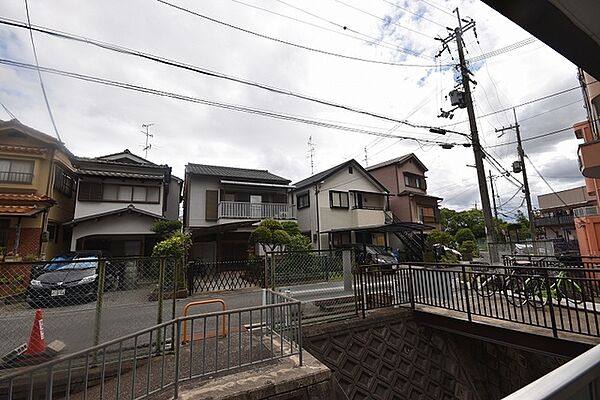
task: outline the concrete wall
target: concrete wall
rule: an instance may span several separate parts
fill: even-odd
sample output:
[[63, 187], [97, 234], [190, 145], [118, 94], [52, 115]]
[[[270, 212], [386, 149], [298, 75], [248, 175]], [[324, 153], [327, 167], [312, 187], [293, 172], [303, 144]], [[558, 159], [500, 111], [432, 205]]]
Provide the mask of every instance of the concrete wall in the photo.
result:
[[384, 311], [372, 314], [365, 319], [348, 320], [304, 327], [304, 345], [309, 352], [332, 370], [334, 379], [338, 382], [348, 398], [382, 399], [403, 398], [491, 400], [501, 398], [547, 373], [564, 363], [566, 359], [536, 354], [437, 330], [420, 324], [410, 309], [399, 309]]
[[166, 206], [166, 210], [164, 213], [164, 217], [170, 220], [179, 220], [180, 204], [180, 198], [182, 185], [183, 183], [171, 178], [169, 185], [169, 192], [167, 198]]
[[570, 205], [584, 204], [591, 201], [596, 201], [595, 197], [590, 196], [585, 186], [574, 188], [557, 192], [557, 194], [553, 193], [544, 194], [538, 196], [538, 202], [540, 210], [552, 208], [566, 208], [563, 201]]

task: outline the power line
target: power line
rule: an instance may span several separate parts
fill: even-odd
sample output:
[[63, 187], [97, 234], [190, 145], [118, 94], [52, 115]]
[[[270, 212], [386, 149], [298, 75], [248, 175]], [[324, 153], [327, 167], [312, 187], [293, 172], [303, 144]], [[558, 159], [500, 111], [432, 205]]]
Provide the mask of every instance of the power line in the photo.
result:
[[334, 1], [356, 11], [375, 18], [380, 20], [387, 24], [392, 23], [400, 28], [405, 29], [413, 33], [418, 34], [427, 38], [434, 40], [434, 38], [417, 30], [407, 27], [392, 21], [378, 16], [369, 12], [359, 8], [351, 5], [341, 0], [332, 0]]
[[568, 205], [553, 188], [547, 180], [545, 179], [537, 168], [533, 163], [527, 154], [524, 154], [525, 158], [526, 157], [530, 164], [532, 166], [536, 173], [544, 182], [552, 192], [552, 193], [556, 195], [559, 200], [566, 206], [568, 207]]
[[[571, 88], [566, 89], [547, 95], [530, 100], [516, 105], [511, 106], [498, 110], [494, 111], [481, 115], [477, 116], [476, 119], [480, 119], [496, 114], [512, 110], [514, 108], [519, 108], [536, 102], [541, 101], [557, 96], [576, 90], [580, 90], [580, 86], [576, 86]], [[467, 119], [460, 121], [440, 126], [442, 127], [455, 126], [468, 121]]]
[[512, 51], [522, 47], [536, 42], [538, 40], [534, 37], [530, 37], [514, 43], [501, 48], [490, 51], [486, 53], [481, 52], [483, 53], [480, 55], [466, 60], [470, 63], [474, 63], [485, 60], [492, 57]]
[[431, 127], [412, 123], [406, 120], [385, 116], [380, 114], [325, 100], [294, 92], [284, 89], [228, 75], [215, 71], [179, 62], [174, 60], [128, 48], [104, 42], [97, 41], [93, 39], [78, 36], [64, 32], [55, 31], [50, 29], [38, 26], [28, 26], [18, 21], [13, 21], [0, 18], [0, 23], [16, 27], [33, 30], [53, 36], [71, 40], [96, 46], [105, 49], [153, 61], [170, 66], [194, 72], [211, 77], [227, 80], [269, 91], [278, 94], [299, 98], [308, 101], [368, 116], [409, 126], [415, 128], [419, 128], [430, 129]]
[[[50, 119], [57, 138], [61, 143], [62, 141], [59, 132], [56, 125], [46, 92], [45, 87], [41, 73], [38, 67], [37, 71], [43, 96]], [[35, 62], [39, 68], [39, 62], [33, 34], [33, 30], [29, 29], [29, 34], [33, 51]], [[24, 0], [28, 25], [31, 27], [31, 23], [29, 9], [27, 0]]]
[[448, 145], [457, 146], [464, 145], [464, 143], [450, 143], [431, 139], [389, 134], [388, 133], [356, 128], [338, 124], [326, 123], [305, 117], [301, 117], [283, 113], [227, 103], [209, 100], [151, 88], [118, 81], [105, 79], [97, 77], [46, 67], [39, 67], [31, 64], [10, 60], [0, 58], [0, 64], [21, 68], [33, 70], [39, 69], [41, 71], [67, 77], [104, 85], [118, 87], [134, 91], [196, 103], [229, 110], [257, 115], [321, 127], [351, 132], [383, 137], [410, 140], [418, 142], [429, 143], [440, 145]]
[[386, 0], [380, 0], [382, 1], [397, 8], [416, 16], [419, 18], [432, 23], [440, 27], [445, 29], [447, 27], [446, 26], [439, 23], [424, 16], [414, 12], [407, 8], [401, 6], [390, 1]]
[[[568, 127], [557, 130], [534, 136], [528, 138], [522, 139], [522, 142], [524, 142], [538, 139], [561, 133], [567, 131], [573, 130], [573, 125]], [[489, 146], [486, 147], [488, 148], [493, 148], [517, 143], [517, 141], [511, 141], [513, 142], [508, 142], [500, 144]], [[598, 119], [591, 121], [594, 122], [599, 121]]]
[[448, 9], [444, 9], [440, 6], [438, 6], [426, 0], [420, 0], [424, 3], [427, 4], [432, 7], [448, 15], [454, 19], [456, 17], [450, 12], [452, 11]]
[[7, 114], [13, 119], [17, 120], [16, 116], [6, 107], [4, 103], [0, 101], [0, 104]]
[[[405, 64], [381, 61], [350, 56], [325, 50], [314, 48], [280, 39], [253, 31], [228, 23], [219, 20], [199, 13], [183, 7], [168, 2], [164, 0], [155, 0], [161, 3], [176, 9], [190, 14], [217, 24], [259, 37], [294, 47], [303, 49], [309, 51], [327, 55], [351, 60], [377, 64], [411, 67], [424, 67], [431, 68], [436, 67], [433, 65]], [[420, 55], [409, 50], [398, 47], [395, 48], [396, 51], [407, 52], [411, 55], [421, 57]], [[365, 35], [359, 32], [346, 28], [346, 30], [368, 37], [372, 40], [378, 41], [379, 39]]]
[[[366, 39], [363, 37], [372, 38], [367, 35], [353, 30], [356, 34], [364, 36], [362, 37], [347, 34], [348, 28], [342, 25], [306, 11], [294, 6], [279, 0], [275, 0], [285, 5], [306, 13], [314, 17], [329, 23], [341, 29], [340, 31], [329, 28], [294, 17], [271, 10], [238, 0], [230, 0], [236, 3], [251, 8], [255, 9], [274, 15], [301, 23], [310, 26], [333, 33], [360, 41], [364, 43]], [[386, 43], [388, 42], [379, 41], [373, 44], [378, 46], [393, 50], [397, 50], [397, 46]]]

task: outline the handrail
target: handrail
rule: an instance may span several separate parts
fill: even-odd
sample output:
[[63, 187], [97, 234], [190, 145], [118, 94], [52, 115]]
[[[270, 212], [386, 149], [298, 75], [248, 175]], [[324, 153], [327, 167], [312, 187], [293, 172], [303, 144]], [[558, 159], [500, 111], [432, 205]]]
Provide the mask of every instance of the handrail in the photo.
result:
[[[221, 299], [208, 299], [210, 300], [196, 301], [185, 304], [187, 305], [184, 307], [183, 316], [184, 318], [188, 317], [188, 313], [189, 309], [193, 306], [208, 304], [219, 303], [222, 305], [222, 311], [223, 313], [227, 311], [226, 303]], [[183, 319], [183, 324], [182, 339], [181, 343], [186, 344], [194, 338], [187, 339], [187, 319]], [[225, 316], [222, 320], [222, 336], [226, 337], [228, 333], [226, 327]]]
[[571, 399], [580, 398], [575, 396], [585, 387], [593, 384], [597, 385], [600, 377], [600, 345], [598, 345], [526, 386], [504, 398], [503, 400], [530, 400]]

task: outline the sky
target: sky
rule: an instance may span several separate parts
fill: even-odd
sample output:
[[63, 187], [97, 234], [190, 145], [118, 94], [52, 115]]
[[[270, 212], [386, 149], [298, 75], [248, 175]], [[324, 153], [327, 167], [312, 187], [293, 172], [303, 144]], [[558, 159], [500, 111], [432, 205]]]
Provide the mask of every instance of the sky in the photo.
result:
[[[465, 134], [469, 130], [466, 109], [455, 110], [453, 119], [439, 118], [440, 109], [452, 109], [446, 95], [454, 88], [458, 55], [454, 44], [439, 57], [440, 41], [458, 22], [452, 12], [458, 6], [462, 18], [475, 20], [477, 38], [472, 29], [464, 34], [467, 60], [533, 37], [479, 0], [370, 0], [206, 0], [202, 1], [164, 0], [193, 13], [153, 0], [114, 1], [28, 0], [31, 24], [139, 51], [230, 76], [419, 125], [442, 126]], [[436, 143], [380, 136], [277, 119], [103, 85], [43, 72], [42, 76], [50, 106], [61, 139], [76, 155], [93, 157], [127, 149], [144, 157], [142, 124], [152, 124], [148, 160], [172, 166], [174, 174], [183, 177], [186, 162], [263, 169], [297, 182], [311, 174], [309, 138], [314, 145], [313, 166], [315, 173], [352, 158], [367, 166], [413, 152], [428, 166], [428, 193], [444, 198], [442, 206], [462, 210], [481, 206], [472, 149], [458, 146], [446, 150]], [[35, 32], [33, 36], [40, 66], [103, 78], [195, 98], [274, 112], [325, 123], [384, 134], [460, 144], [468, 140], [457, 134], [440, 135], [383, 119], [185, 70], [87, 44]], [[470, 64], [476, 115], [481, 116], [577, 86], [577, 67], [540, 41], [531, 39], [526, 45]], [[22, 123], [55, 136], [36, 72], [0, 63], [0, 102]], [[577, 141], [571, 129], [539, 139], [525, 141], [524, 149], [532, 163], [556, 191], [584, 184], [577, 163]], [[523, 139], [570, 127], [586, 117], [581, 90], [577, 89], [516, 108]], [[477, 119], [482, 146], [507, 170], [517, 157], [514, 130], [507, 130], [500, 139], [495, 130], [515, 123], [512, 110]], [[0, 59], [31, 64], [36, 63], [28, 30], [0, 24]], [[518, 209], [525, 210], [519, 187], [486, 164], [493, 174], [501, 216], [511, 219]], [[27, 22], [24, 0], [0, 1], [0, 18]], [[537, 206], [537, 195], [552, 191], [527, 163], [533, 202]], [[0, 120], [12, 118], [0, 108]]]

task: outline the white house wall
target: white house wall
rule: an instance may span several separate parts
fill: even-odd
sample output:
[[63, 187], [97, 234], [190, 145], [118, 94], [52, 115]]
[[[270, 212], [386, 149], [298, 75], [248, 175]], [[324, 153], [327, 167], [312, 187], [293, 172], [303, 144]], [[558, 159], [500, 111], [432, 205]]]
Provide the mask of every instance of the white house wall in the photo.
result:
[[[75, 219], [79, 218], [103, 213], [125, 208], [130, 204], [134, 204], [135, 208], [159, 215], [163, 214], [162, 206], [163, 198], [163, 189], [161, 186], [159, 196], [160, 202], [156, 204], [131, 202], [116, 202], [82, 201], [78, 201], [79, 195], [77, 199], [74, 216]], [[135, 181], [112, 180], [108, 179], [103, 183], [126, 184], [136, 185]]]
[[220, 179], [218, 178], [192, 175], [189, 181], [190, 185], [187, 202], [184, 206], [187, 207], [188, 223], [190, 227], [194, 227], [211, 226], [215, 225], [216, 221], [206, 221], [205, 217], [206, 205], [206, 190], [215, 190], [219, 191], [219, 197], [218, 201], [220, 201]]
[[71, 250], [75, 250], [76, 246], [77, 240], [84, 237], [95, 235], [139, 235], [154, 234], [150, 229], [155, 220], [153, 218], [133, 213], [134, 214], [124, 214], [120, 216], [116, 215], [96, 220], [92, 220], [80, 223], [74, 226], [72, 232]]

